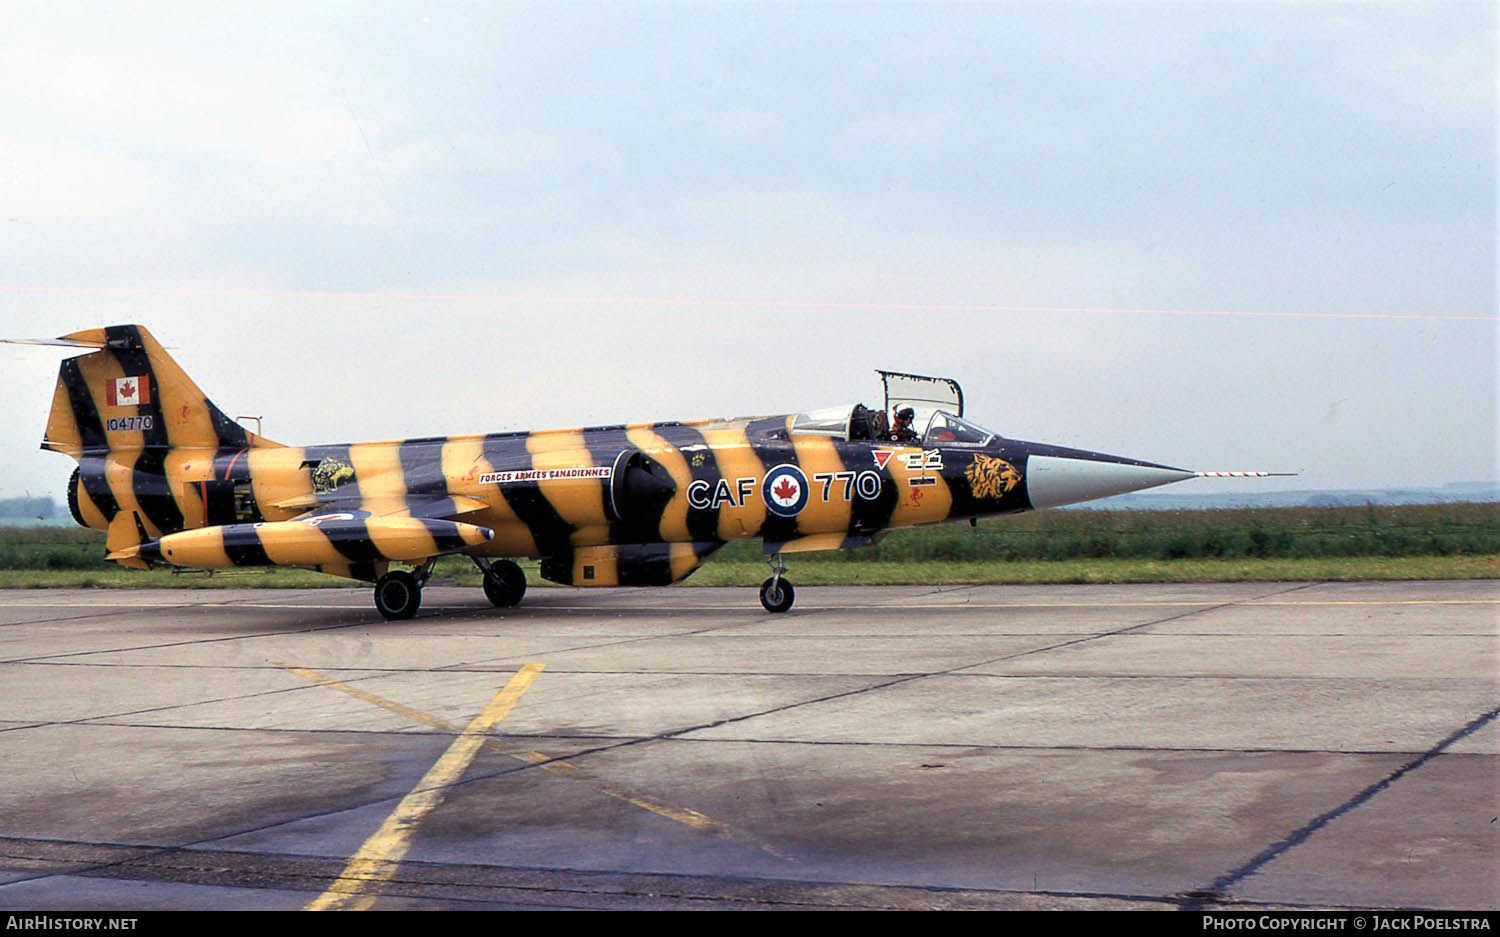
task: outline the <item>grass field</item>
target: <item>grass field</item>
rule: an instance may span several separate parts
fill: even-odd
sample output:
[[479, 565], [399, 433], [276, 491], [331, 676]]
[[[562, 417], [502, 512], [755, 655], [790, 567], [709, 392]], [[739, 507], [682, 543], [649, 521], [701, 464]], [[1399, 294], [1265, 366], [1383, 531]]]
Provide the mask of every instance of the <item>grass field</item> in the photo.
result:
[[[876, 545], [858, 550], [789, 555], [790, 577], [798, 584], [955, 583], [1072, 583], [1197, 581], [1500, 578], [1500, 503], [1421, 506], [1161, 512], [1063, 511], [1032, 513], [983, 521], [979, 526], [949, 525], [894, 532]], [[77, 528], [0, 528], [0, 588], [89, 587], [300, 587], [349, 585], [345, 580], [299, 570], [229, 570], [214, 573], [122, 570], [103, 560], [103, 534]], [[687, 582], [694, 585], [752, 585], [765, 578], [769, 570], [757, 541], [729, 543]], [[477, 586], [479, 575], [465, 558], [441, 559], [434, 577]]]

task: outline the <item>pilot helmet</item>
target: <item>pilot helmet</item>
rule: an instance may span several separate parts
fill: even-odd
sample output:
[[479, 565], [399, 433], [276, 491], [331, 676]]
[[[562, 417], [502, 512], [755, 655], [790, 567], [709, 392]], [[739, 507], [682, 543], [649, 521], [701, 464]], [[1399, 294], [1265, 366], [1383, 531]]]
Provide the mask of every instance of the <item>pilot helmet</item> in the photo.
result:
[[911, 407], [904, 407], [896, 412], [897, 419], [910, 421], [914, 419], [915, 413], [914, 409]]

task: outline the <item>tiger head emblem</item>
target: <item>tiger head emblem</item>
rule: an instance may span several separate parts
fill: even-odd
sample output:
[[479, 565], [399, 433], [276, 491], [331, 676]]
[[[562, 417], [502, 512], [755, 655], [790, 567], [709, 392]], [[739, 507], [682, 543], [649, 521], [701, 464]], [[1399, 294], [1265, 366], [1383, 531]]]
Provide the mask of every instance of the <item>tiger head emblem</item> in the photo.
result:
[[969, 483], [973, 496], [980, 499], [999, 499], [1012, 490], [1021, 480], [1021, 474], [1014, 466], [1002, 459], [983, 455], [976, 455], [973, 462], [965, 471], [965, 476]]
[[354, 477], [355, 472], [352, 466], [335, 458], [324, 458], [314, 467], [312, 476], [315, 493], [326, 493], [331, 492], [344, 482]]

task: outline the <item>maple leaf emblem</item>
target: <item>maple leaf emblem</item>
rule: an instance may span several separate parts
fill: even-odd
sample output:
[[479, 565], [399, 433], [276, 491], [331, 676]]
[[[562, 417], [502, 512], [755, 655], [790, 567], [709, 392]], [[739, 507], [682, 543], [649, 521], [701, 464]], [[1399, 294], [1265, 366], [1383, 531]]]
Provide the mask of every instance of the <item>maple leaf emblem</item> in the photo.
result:
[[796, 496], [798, 492], [798, 487], [788, 478], [783, 478], [780, 482], [773, 490], [778, 499], [785, 501], [790, 500]]
[[135, 386], [131, 381], [127, 381], [119, 385], [119, 392], [122, 397], [131, 397], [135, 395]]

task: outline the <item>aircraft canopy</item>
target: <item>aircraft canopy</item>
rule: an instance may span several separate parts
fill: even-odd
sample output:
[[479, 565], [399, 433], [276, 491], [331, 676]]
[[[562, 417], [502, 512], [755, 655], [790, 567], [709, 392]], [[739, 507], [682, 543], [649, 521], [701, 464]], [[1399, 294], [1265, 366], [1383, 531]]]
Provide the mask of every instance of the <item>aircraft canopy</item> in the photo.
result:
[[959, 384], [951, 379], [877, 370], [882, 379], [885, 393], [884, 411], [889, 419], [895, 409], [910, 406], [915, 412], [914, 426], [924, 426], [939, 409], [961, 417], [963, 413], [963, 395]]
[[797, 414], [792, 429], [793, 434], [823, 435], [846, 440], [874, 440], [879, 438], [877, 420], [878, 414], [861, 404], [853, 404], [826, 408]]
[[915, 412], [913, 427], [927, 427], [922, 442], [925, 446], [984, 445], [996, 437], [994, 433], [962, 419], [963, 405], [962, 391], [955, 380], [885, 371], [876, 371], [881, 375], [885, 393], [883, 410], [876, 410], [857, 403], [796, 414], [791, 433], [826, 436], [846, 440], [884, 441], [890, 433], [890, 422], [896, 410], [910, 406]]
[[944, 411], [936, 411], [930, 419], [921, 444], [926, 448], [961, 446], [985, 446], [996, 438], [996, 434], [991, 431]]

